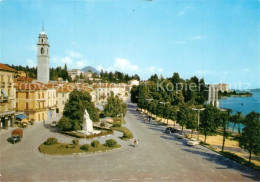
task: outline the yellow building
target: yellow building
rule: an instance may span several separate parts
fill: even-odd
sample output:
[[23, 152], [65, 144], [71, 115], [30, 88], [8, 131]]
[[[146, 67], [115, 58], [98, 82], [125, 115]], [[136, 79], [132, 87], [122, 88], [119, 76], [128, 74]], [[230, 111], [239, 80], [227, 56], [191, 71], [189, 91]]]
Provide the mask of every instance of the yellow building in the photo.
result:
[[28, 120], [41, 121], [48, 119], [47, 118], [47, 88], [42, 83], [38, 82], [17, 82], [16, 89], [16, 108], [17, 112], [24, 112], [28, 116]]
[[57, 113], [63, 113], [64, 109], [64, 107], [68, 99], [69, 99], [69, 95], [72, 90], [67, 86], [65, 85], [61, 85], [63, 86], [57, 87], [56, 94], [56, 100], [57, 110], [56, 108]]
[[16, 110], [15, 99], [15, 88], [13, 79], [15, 72], [17, 71], [5, 65], [0, 63], [0, 92], [1, 90], [0, 97], [0, 130], [3, 128], [8, 128], [9, 126], [13, 126], [14, 122], [15, 108]]

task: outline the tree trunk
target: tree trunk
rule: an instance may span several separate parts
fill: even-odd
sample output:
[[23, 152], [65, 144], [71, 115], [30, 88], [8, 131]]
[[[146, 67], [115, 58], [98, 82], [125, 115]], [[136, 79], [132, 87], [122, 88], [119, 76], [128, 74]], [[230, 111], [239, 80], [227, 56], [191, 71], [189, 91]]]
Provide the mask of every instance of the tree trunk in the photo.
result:
[[224, 150], [225, 141], [226, 131], [226, 126], [224, 124], [223, 131], [223, 138], [222, 149], [222, 153]]
[[251, 155], [252, 151], [250, 149], [249, 154], [249, 163], [251, 163]]
[[233, 123], [233, 126], [232, 131], [233, 133], [236, 123]]
[[206, 142], [206, 137], [208, 136], [204, 135], [205, 136], [204, 141], [205, 144]]
[[240, 135], [240, 123], [238, 123], [238, 132]]

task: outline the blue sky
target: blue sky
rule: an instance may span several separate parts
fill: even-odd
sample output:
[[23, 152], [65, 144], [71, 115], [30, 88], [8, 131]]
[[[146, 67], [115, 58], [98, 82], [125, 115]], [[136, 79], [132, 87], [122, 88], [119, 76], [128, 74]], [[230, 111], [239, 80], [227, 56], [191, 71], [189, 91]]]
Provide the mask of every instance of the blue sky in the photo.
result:
[[58, 1], [48, 0], [44, 1], [14, 0], [0, 0], [0, 49], [0, 62], [10, 64], [36, 66], [36, 46], [38, 34], [41, 32], [43, 20], [50, 44], [50, 63], [52, 67], [68, 65], [69, 68], [81, 68], [88, 65], [101, 69], [112, 71], [117, 70], [131, 74], [138, 73], [142, 79], [146, 79], [152, 74], [156, 73], [168, 77], [178, 71], [181, 77], [188, 78], [194, 75], [204, 78], [207, 83], [217, 83], [222, 82], [231, 84], [233, 88], [240, 83], [249, 83], [251, 88], [260, 87], [260, 1], [254, 0], [189, 0], [158, 0], [148, 1], [144, 0], [112, 1]]

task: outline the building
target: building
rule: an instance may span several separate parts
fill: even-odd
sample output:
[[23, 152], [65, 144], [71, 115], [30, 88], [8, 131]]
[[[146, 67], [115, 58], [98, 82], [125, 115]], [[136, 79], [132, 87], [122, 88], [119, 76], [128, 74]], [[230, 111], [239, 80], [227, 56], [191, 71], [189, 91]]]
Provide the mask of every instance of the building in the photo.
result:
[[48, 115], [47, 119], [50, 119], [55, 117], [56, 115], [56, 107], [57, 109], [56, 100], [56, 92], [55, 85], [53, 84], [45, 84], [45, 88], [47, 89], [47, 101], [46, 99], [47, 105], [47, 117]]
[[28, 120], [41, 121], [46, 120], [47, 118], [47, 89], [44, 84], [43, 84], [39, 82], [17, 82], [16, 85], [16, 111], [19, 112], [23, 112], [28, 116]]
[[8, 128], [9, 126], [13, 126], [15, 117], [16, 104], [15, 106], [16, 101], [15, 94], [16, 92], [14, 84], [14, 76], [15, 72], [17, 71], [5, 65], [0, 63], [0, 87], [1, 91], [0, 96], [0, 130], [3, 128]]
[[230, 92], [229, 85], [224, 83], [221, 83], [216, 85], [218, 90], [222, 92]]
[[56, 90], [56, 103], [57, 107], [56, 109], [56, 113], [63, 113], [64, 109], [64, 107], [66, 103], [69, 98], [69, 95], [71, 91], [69, 87], [65, 85], [63, 85], [59, 86]]
[[81, 73], [84, 77], [84, 71], [82, 71], [78, 69], [70, 69], [72, 70], [68, 70], [68, 73], [71, 77], [73, 81], [75, 78], [76, 77], [80, 77]]
[[137, 80], [133, 79], [129, 81], [129, 84], [131, 87], [135, 85], [137, 86], [141, 83]]
[[27, 76], [25, 72], [23, 71], [17, 71], [15, 76], [18, 77], [26, 77]]
[[47, 35], [44, 31], [44, 27], [43, 26], [42, 32], [39, 34], [37, 46], [37, 80], [42, 83], [46, 83], [45, 84], [49, 82], [49, 46], [50, 48]]

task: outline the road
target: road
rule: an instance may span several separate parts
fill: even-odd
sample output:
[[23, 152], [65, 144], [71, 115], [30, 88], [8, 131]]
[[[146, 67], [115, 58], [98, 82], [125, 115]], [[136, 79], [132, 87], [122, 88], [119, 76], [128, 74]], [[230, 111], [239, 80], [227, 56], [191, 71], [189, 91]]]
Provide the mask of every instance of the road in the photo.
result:
[[[135, 137], [140, 141], [138, 147], [131, 147], [132, 141], [124, 142], [122, 149], [107, 152], [87, 155], [57, 156], [42, 155], [38, 150], [38, 146], [45, 141], [47, 137], [54, 136], [61, 140], [66, 140], [71, 141], [71, 138], [61, 135], [54, 130], [40, 123], [28, 128], [24, 132], [24, 137], [21, 143], [13, 145], [5, 141], [9, 137], [11, 131], [0, 133], [0, 139], [1, 145], [0, 152], [1, 156], [0, 161], [0, 181], [260, 181], [260, 173], [252, 169], [243, 166], [201, 146], [191, 147], [187, 146], [185, 140], [176, 139], [173, 135], [164, 134], [164, 127], [146, 123], [143, 122], [140, 114], [135, 110], [136, 106], [128, 102], [128, 109], [126, 117], [127, 122], [126, 126], [133, 132]], [[124, 141], [117, 140], [121, 143]]]

